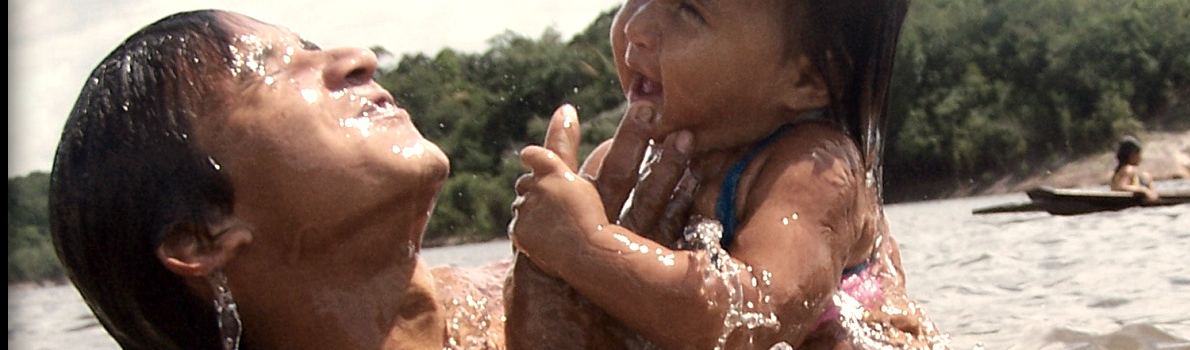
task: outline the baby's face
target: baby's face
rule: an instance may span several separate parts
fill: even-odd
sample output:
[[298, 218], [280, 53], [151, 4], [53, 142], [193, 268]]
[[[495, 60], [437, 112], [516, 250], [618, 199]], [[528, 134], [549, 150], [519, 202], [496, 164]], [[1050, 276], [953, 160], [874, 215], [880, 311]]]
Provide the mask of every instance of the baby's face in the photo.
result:
[[760, 139], [788, 121], [789, 96], [798, 77], [806, 75], [808, 65], [797, 64], [800, 53], [798, 44], [790, 39], [797, 37], [794, 12], [801, 9], [784, 0], [628, 0], [612, 24], [611, 39], [621, 86], [630, 104], [645, 101], [659, 105], [659, 117], [653, 121], [658, 136], [684, 129], [692, 131], [699, 150], [739, 146]]

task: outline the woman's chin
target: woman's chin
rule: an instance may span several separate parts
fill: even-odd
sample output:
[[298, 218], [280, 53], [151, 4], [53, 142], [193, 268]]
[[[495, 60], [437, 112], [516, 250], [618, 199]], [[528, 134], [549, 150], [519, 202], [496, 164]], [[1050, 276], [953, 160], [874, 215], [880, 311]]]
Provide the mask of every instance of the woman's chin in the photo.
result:
[[450, 170], [450, 161], [446, 154], [435, 144], [427, 140], [421, 142], [424, 152], [422, 156], [425, 164], [426, 176], [427, 179], [436, 180], [437, 187], [441, 187], [441, 183], [449, 176]]

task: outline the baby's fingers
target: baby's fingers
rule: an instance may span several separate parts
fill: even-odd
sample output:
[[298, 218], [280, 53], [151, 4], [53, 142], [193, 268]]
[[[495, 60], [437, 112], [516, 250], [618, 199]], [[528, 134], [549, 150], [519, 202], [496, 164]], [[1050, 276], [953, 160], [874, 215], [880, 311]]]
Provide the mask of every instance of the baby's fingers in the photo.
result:
[[569, 167], [556, 153], [543, 147], [530, 145], [524, 148], [520, 156], [522, 165], [531, 171], [533, 176], [537, 178], [541, 178], [553, 174], [570, 174], [574, 176]]

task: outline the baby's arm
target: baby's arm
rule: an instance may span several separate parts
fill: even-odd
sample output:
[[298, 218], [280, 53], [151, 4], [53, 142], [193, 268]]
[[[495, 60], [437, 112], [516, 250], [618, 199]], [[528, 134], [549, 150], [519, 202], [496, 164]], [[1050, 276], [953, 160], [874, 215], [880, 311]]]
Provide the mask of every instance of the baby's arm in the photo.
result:
[[[551, 274], [561, 277], [587, 298], [618, 319], [665, 348], [712, 348], [718, 344], [730, 306], [731, 294], [735, 292], [741, 305], [750, 305], [745, 311], [762, 315], [775, 314], [781, 324], [780, 328], [737, 329], [727, 341], [727, 348], [742, 348], [750, 339], [766, 348], [781, 340], [797, 345], [815, 325], [839, 279], [845, 260], [851, 256], [849, 249], [859, 236], [854, 228], [855, 184], [854, 148], [808, 146], [798, 143], [777, 142], [770, 153], [786, 153], [786, 148], [806, 148], [800, 151], [769, 158], [745, 197], [744, 216], [731, 262], [746, 267], [729, 279], [707, 278], [712, 265], [711, 257], [703, 251], [673, 251], [607, 220], [594, 186], [573, 174], [547, 150], [530, 147], [523, 152], [521, 161], [534, 170], [533, 179], [518, 184], [519, 201], [512, 227], [514, 241], [521, 250]], [[838, 142], [850, 142], [842, 135]]]
[[755, 270], [764, 270], [771, 274], [769, 285], [759, 290], [769, 299], [768, 306], [782, 323], [775, 336], [796, 346], [816, 327], [823, 312], [830, 306], [844, 269], [865, 262], [872, 253], [875, 238], [882, 223], [875, 190], [865, 186], [864, 166], [858, 150], [846, 135], [834, 128], [821, 124], [804, 124], [791, 130], [757, 157], [763, 163], [744, 174], [736, 207], [741, 209], [740, 224], [731, 253], [734, 258], [748, 263]]

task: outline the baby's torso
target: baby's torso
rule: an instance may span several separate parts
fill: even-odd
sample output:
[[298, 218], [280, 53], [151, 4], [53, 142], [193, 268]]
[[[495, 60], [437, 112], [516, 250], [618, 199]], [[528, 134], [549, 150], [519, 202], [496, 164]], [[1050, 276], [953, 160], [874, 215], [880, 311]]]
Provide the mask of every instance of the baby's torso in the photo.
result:
[[[850, 207], [839, 210], [851, 214], [846, 217], [836, 217], [826, 224], [836, 231], [863, 231], [854, 243], [847, 259], [847, 266], [855, 266], [862, 263], [875, 250], [876, 224], [882, 220], [875, 188], [869, 188], [859, 151], [845, 134], [833, 125], [811, 121], [793, 124], [775, 132], [767, 139], [734, 149], [707, 152], [696, 156], [691, 162], [691, 171], [699, 180], [690, 212], [692, 216], [716, 219], [724, 225], [725, 243], [723, 247], [729, 251], [741, 226], [751, 219], [751, 214], [763, 204], [764, 197], [775, 191], [789, 191], [795, 196], [814, 199], [836, 189], [816, 189], [808, 191], [799, 191], [771, 186], [772, 179], [786, 168], [832, 159], [846, 164], [844, 174], [836, 174], [852, 188]], [[788, 156], [798, 153], [808, 154], [804, 157]], [[816, 168], [823, 166], [815, 163]]]

